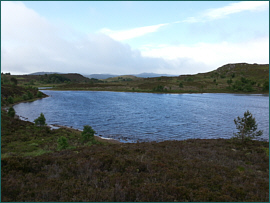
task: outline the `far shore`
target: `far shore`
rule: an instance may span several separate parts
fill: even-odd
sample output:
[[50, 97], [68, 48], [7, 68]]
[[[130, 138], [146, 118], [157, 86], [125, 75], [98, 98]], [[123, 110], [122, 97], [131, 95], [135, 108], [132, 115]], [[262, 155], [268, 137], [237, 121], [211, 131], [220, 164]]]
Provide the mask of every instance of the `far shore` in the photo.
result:
[[86, 91], [105, 92], [118, 92], [137, 93], [145, 93], [164, 94], [239, 94], [248, 95], [246, 94], [253, 95], [253, 94], [260, 95], [269, 95], [269, 93], [261, 92], [230, 92], [222, 91], [218, 92], [212, 91], [202, 91], [204, 92], [192, 91], [175, 92], [169, 91], [158, 92], [156, 91], [148, 91], [124, 90], [117, 90], [99, 89], [63, 89], [59, 88], [55, 87], [57, 88], [40, 89], [40, 90], [59, 91]]

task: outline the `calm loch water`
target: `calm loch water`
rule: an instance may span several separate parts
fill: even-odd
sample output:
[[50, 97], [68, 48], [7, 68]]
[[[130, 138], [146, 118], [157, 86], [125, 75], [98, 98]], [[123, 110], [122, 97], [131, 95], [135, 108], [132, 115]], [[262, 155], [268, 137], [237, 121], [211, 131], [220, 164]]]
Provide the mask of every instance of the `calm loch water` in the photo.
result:
[[230, 138], [237, 131], [233, 120], [238, 116], [243, 117], [244, 112], [248, 110], [253, 114], [258, 124], [258, 129], [263, 130], [264, 133], [261, 139], [269, 141], [269, 95], [263, 95], [223, 94], [167, 94], [141, 93], [113, 92], [84, 91], [59, 91], [41, 90], [50, 97], [32, 102], [18, 104], [13, 107], [18, 115], [26, 118], [30, 121], [34, 121], [43, 111], [47, 124], [54, 124], [66, 126], [82, 130], [84, 125], [91, 125], [97, 134], [107, 138], [113, 138], [124, 142], [178, 140], [194, 138], [208, 139], [217, 138]]

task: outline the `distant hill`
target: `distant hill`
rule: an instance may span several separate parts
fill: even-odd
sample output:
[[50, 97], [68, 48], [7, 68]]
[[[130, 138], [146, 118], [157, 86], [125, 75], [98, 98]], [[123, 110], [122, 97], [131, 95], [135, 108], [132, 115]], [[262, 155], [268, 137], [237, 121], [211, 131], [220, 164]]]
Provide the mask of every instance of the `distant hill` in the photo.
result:
[[[43, 76], [47, 74], [48, 75], [54, 75], [56, 74], [68, 79], [71, 81], [75, 81], [80, 82], [85, 81], [89, 81], [89, 78], [77, 73], [67, 73], [51, 72], [35, 72], [37, 73], [32, 73], [27, 76]], [[40, 78], [33, 78], [37, 80]]]
[[222, 78], [229, 77], [227, 78], [238, 76], [239, 78], [244, 77], [251, 79], [255, 81], [259, 81], [262, 82], [263, 80], [267, 80], [269, 77], [269, 64], [258, 64], [238, 63], [235, 63], [231, 64], [227, 64], [220, 67], [215, 70], [205, 73], [200, 73], [196, 75], [201, 75], [214, 77], [218, 75]]
[[179, 76], [177, 75], [162, 74], [150, 73], [139, 73], [141, 74], [136, 74], [133, 76], [139, 77], [146, 78], [150, 77], [149, 78], [155, 77], [168, 76], [166, 77]]
[[[83, 75], [86, 77], [90, 78], [103, 79], [107, 79], [109, 78], [120, 77], [124, 75], [120, 75], [106, 74], [93, 74], [89, 75]], [[162, 74], [150, 73], [142, 73], [138, 74], [128, 74], [130, 75], [143, 78], [148, 78], [164, 76], [177, 76], [175, 75]]]
[[115, 77], [121, 76], [119, 75], [105, 74], [92, 74], [90, 75], [84, 75], [84, 77], [90, 78], [101, 79], [105, 79]]
[[80, 83], [91, 82], [92, 80], [82, 75], [77, 73], [59, 74], [54, 73], [50, 72], [38, 72], [40, 73], [36, 73], [27, 75], [2, 75], [1, 74], [2, 84], [10, 84], [10, 80], [13, 76], [14, 77], [17, 79], [18, 84], [30, 85], [45, 84], [60, 84], [66, 82]]
[[62, 74], [64, 73], [54, 72], [35, 72], [27, 75], [39, 75], [52, 74]]
[[126, 81], [133, 81], [142, 80], [143, 78], [132, 75], [121, 75], [121, 76], [106, 78], [108, 79], [102, 79], [103, 81], [110, 82], [115, 82], [119, 81], [117, 82]]

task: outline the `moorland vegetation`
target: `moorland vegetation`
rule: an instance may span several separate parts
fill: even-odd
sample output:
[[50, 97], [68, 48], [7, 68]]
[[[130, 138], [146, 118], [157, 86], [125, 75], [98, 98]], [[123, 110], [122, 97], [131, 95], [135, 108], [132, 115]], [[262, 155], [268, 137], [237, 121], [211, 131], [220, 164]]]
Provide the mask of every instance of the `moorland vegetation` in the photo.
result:
[[[238, 76], [239, 71], [232, 72], [237, 66], [229, 65], [209, 73], [190, 76], [148, 78], [129, 81], [106, 82], [106, 80], [86, 79], [82, 75], [75, 74], [58, 77], [49, 77], [51, 82], [39, 80], [40, 76], [14, 76], [2, 74], [1, 101], [1, 201], [5, 202], [26, 201], [31, 202], [48, 201], [82, 201], [86, 202], [91, 201], [101, 202], [120, 201], [131, 202], [136, 201], [147, 202], [200, 201], [261, 202], [269, 202], [269, 142], [238, 138], [226, 139], [192, 139], [180, 141], [173, 141], [138, 143], [123, 143], [94, 136], [95, 131], [89, 126], [85, 126], [84, 131], [64, 127], [53, 129], [46, 125], [46, 118], [42, 115], [38, 118], [36, 123], [20, 120], [11, 106], [18, 102], [31, 101], [45, 97], [36, 87], [41, 85], [67, 89], [72, 87], [97, 90], [109, 89], [119, 91], [119, 85], [140, 91], [168, 92], [187, 87], [183, 91], [202, 91], [201, 85], [210, 82], [221, 89], [211, 89], [212, 85], [205, 85], [203, 90], [216, 91], [220, 90], [238, 92], [245, 92], [251, 86], [254, 92], [268, 93], [267, 84], [269, 67], [257, 65], [259, 70], [241, 69], [242, 65], [239, 66], [243, 73]], [[251, 127], [252, 131], [246, 131], [246, 136], [258, 130]], [[257, 125], [252, 119], [248, 119], [251, 126]], [[245, 117], [235, 119], [236, 124], [244, 119]], [[234, 84], [244, 87], [240, 90], [234, 86]], [[135, 85], [125, 86], [126, 83]], [[232, 82], [226, 82], [231, 78]], [[250, 114], [245, 116], [250, 118]], [[238, 135], [242, 135], [240, 130]]]
[[256, 64], [238, 63], [240, 64], [227, 64], [213, 71], [205, 73], [200, 73], [193, 75], [182, 75], [175, 77], [162, 77], [142, 78], [130, 75], [125, 75], [113, 78], [103, 79], [87, 78], [79, 74], [56, 74], [34, 75], [25, 75], [15, 76], [2, 74], [2, 84], [11, 83], [10, 78], [16, 78], [18, 84], [25, 86], [31, 86], [35, 87], [46, 86], [50, 86], [58, 90], [68, 90], [115, 91], [138, 92], [174, 93], [269, 93], [269, 64], [264, 65]]

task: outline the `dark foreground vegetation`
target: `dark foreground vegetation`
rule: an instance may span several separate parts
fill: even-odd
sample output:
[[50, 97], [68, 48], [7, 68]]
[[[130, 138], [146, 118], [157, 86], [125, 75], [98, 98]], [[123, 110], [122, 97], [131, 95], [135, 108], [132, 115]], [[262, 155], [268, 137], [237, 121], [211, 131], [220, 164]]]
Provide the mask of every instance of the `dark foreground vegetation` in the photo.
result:
[[243, 146], [236, 142], [229, 140], [188, 140], [184, 141], [169, 141], [158, 143], [125, 144], [101, 146], [97, 145], [52, 153], [34, 157], [13, 157], [1, 159], [2, 168], [1, 184], [2, 201], [70, 201], [94, 201], [98, 202], [123, 201], [141, 201], [145, 202], [152, 201], [171, 201], [199, 201], [264, 202], [269, 202], [269, 163], [267, 153], [268, 143], [256, 141], [250, 141]]

